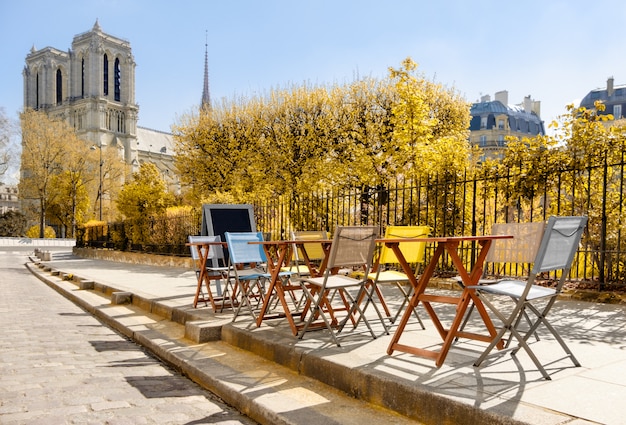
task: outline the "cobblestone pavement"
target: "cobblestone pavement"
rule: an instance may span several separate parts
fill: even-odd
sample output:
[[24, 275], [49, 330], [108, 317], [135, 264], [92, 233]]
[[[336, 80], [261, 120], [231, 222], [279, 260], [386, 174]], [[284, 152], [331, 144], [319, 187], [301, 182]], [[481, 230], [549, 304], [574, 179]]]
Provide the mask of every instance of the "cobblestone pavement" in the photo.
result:
[[246, 424], [256, 423], [223, 403], [212, 394], [150, 356], [143, 348], [115, 332], [34, 277], [23, 265], [27, 260], [24, 251], [0, 250], [0, 360], [0, 423], [7, 425], [20, 424]]

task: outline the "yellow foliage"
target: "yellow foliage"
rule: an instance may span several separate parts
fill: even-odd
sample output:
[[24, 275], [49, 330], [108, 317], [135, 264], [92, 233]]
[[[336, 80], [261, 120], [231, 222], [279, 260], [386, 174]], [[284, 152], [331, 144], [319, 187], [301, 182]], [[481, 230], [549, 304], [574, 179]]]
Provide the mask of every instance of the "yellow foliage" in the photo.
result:
[[[36, 225], [29, 228], [26, 233], [26, 237], [31, 238], [39, 238], [40, 236], [40, 225]], [[56, 233], [52, 227], [48, 226], [47, 225], [44, 229], [44, 238], [56, 238]]]

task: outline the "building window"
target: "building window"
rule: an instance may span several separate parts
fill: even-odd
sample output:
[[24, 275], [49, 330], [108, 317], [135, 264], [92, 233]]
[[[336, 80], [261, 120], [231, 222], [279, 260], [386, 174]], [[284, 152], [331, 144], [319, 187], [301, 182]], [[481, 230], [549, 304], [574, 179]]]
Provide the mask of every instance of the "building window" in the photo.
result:
[[86, 59], [82, 58], [81, 63], [81, 98], [84, 98], [85, 96], [85, 60]]
[[481, 117], [481, 124], [480, 128], [483, 129], [485, 129], [487, 126], [487, 117]]
[[499, 119], [498, 122], [498, 129], [504, 129], [504, 121], [503, 119]]
[[57, 69], [56, 76], [56, 104], [59, 105], [62, 103], [62, 73], [60, 69]]
[[479, 141], [479, 146], [481, 147], [485, 147], [487, 144], [487, 136], [485, 135], [481, 135]]
[[498, 146], [502, 147], [506, 145], [505, 144], [504, 135], [498, 135]]
[[114, 68], [114, 100], [119, 102], [121, 98], [121, 76], [120, 63], [119, 58], [116, 58]]
[[613, 108], [613, 115], [615, 120], [621, 119], [622, 117], [622, 106], [621, 104], [619, 105], [614, 105]]
[[106, 54], [104, 55], [103, 74], [103, 94], [104, 96], [108, 96], [108, 85], [109, 87], [108, 80], [109, 75], [108, 70], [108, 58]]

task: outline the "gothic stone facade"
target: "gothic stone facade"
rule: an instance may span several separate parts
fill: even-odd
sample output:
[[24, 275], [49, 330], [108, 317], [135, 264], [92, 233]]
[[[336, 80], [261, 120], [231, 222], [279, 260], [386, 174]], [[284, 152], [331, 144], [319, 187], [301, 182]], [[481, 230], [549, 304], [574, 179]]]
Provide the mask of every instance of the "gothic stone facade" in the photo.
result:
[[129, 41], [104, 33], [97, 22], [90, 31], [76, 35], [73, 40], [71, 49], [66, 52], [50, 47], [37, 50], [33, 47], [26, 58], [26, 64], [23, 72], [24, 82], [24, 107], [45, 111], [51, 116], [64, 118], [75, 128], [79, 137], [86, 142], [104, 149], [115, 148], [134, 172], [144, 160], [155, 163], [171, 188], [175, 188], [178, 180], [174, 174], [172, 155], [172, 134], [137, 127], [139, 107], [135, 100], [135, 63]]

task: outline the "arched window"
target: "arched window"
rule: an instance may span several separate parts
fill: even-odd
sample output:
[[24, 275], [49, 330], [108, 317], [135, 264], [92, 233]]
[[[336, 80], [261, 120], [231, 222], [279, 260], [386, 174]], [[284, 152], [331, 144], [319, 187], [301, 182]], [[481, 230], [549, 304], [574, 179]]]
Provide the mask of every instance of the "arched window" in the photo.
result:
[[114, 100], [119, 102], [121, 98], [121, 73], [119, 57], [115, 59], [114, 70]]
[[38, 110], [40, 105], [39, 104], [39, 93], [40, 89], [39, 78], [39, 72], [37, 72], [36, 79], [36, 94], [35, 109], [37, 109]]
[[108, 96], [108, 89], [109, 85], [108, 78], [109, 77], [108, 70], [108, 58], [106, 54], [104, 54], [103, 67], [103, 94], [104, 96]]
[[62, 74], [61, 69], [57, 69], [56, 76], [56, 104], [59, 105], [62, 103]]
[[84, 98], [85, 96], [85, 60], [86, 59], [82, 58], [81, 63], [81, 98]]

